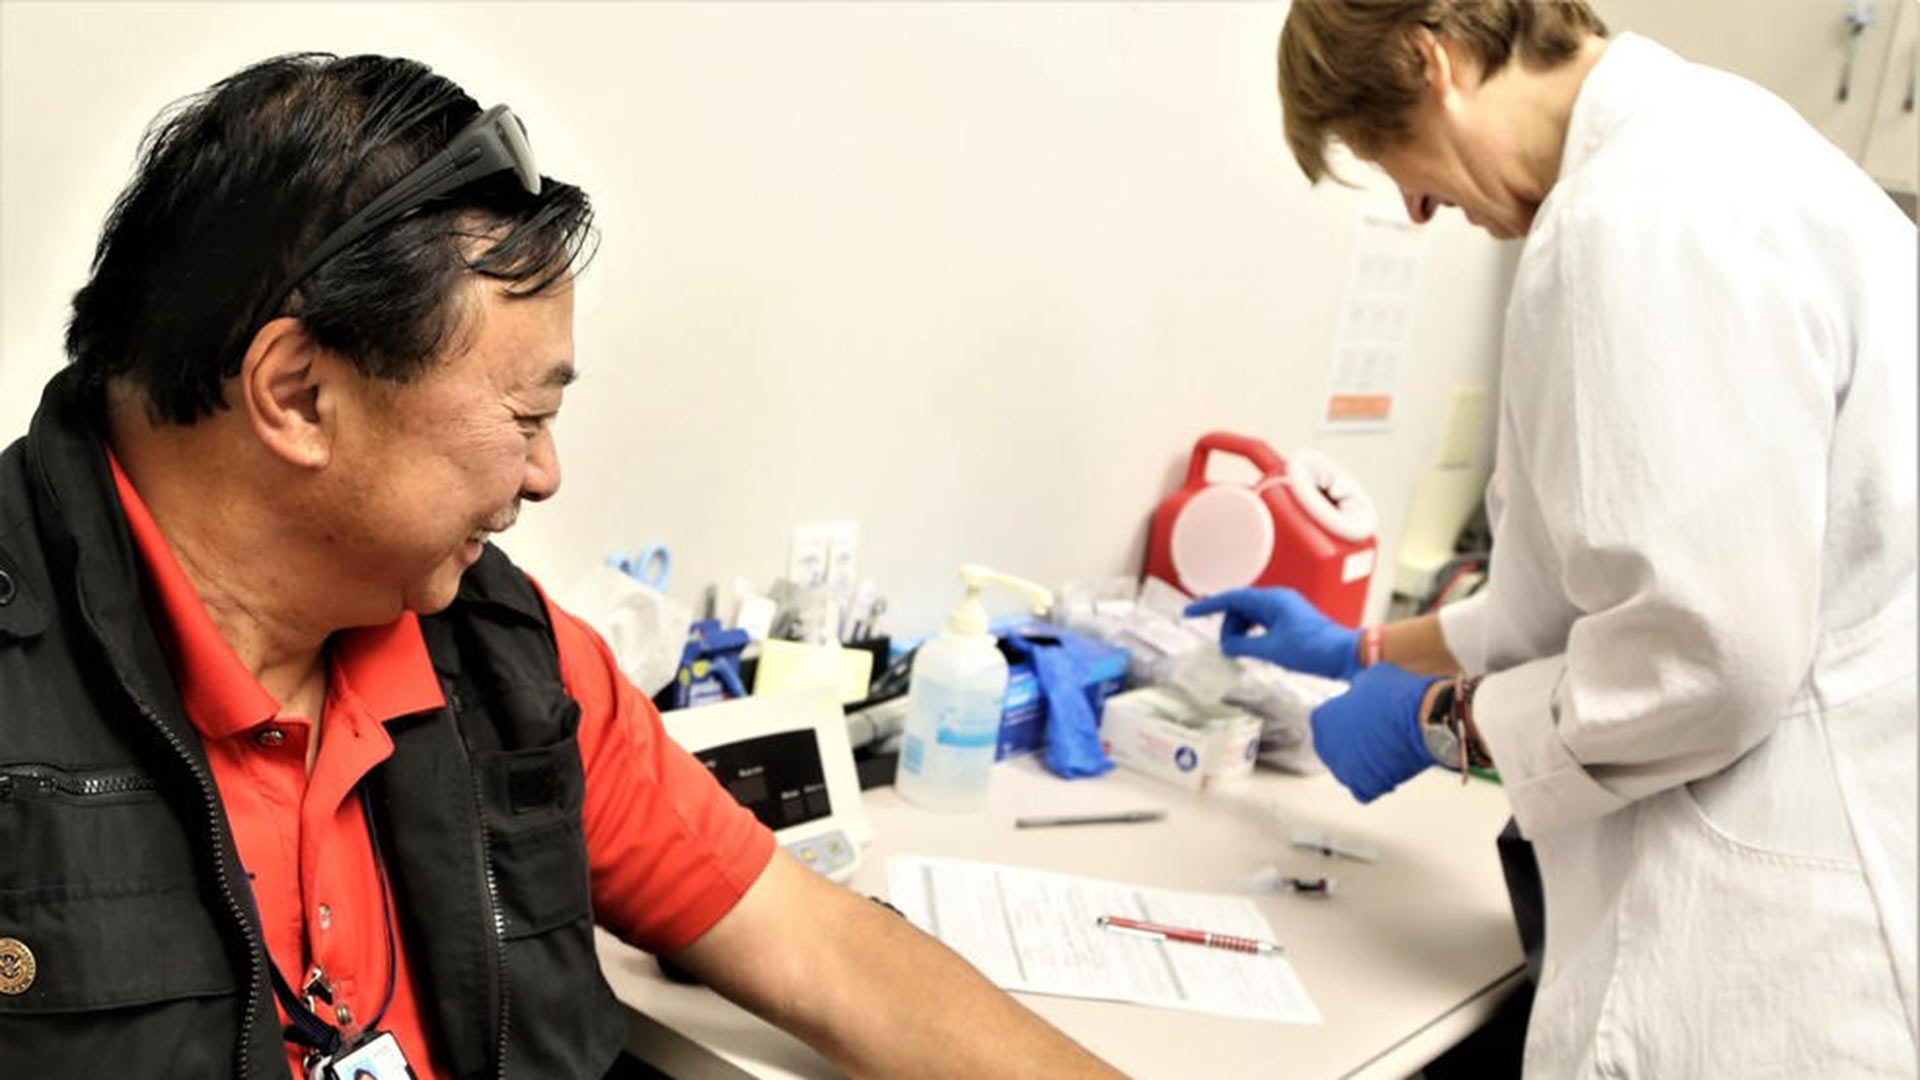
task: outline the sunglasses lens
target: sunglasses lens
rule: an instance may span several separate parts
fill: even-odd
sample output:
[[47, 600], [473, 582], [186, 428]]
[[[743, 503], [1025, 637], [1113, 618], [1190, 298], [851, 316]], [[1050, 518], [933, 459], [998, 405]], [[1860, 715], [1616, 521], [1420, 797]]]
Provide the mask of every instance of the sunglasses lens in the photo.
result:
[[543, 187], [523, 125], [516, 116], [508, 112], [496, 126], [512, 160], [512, 166], [525, 189], [531, 194], [538, 195]]

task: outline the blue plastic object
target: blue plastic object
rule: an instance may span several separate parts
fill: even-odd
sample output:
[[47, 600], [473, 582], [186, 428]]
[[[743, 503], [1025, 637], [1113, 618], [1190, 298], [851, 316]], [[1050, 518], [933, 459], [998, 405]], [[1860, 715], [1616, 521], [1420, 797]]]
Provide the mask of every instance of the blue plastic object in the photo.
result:
[[738, 668], [741, 653], [750, 641], [748, 633], [741, 629], [724, 629], [718, 620], [710, 619], [693, 622], [669, 698], [669, 707], [679, 709], [747, 696]]
[[632, 553], [615, 552], [604, 557], [606, 564], [637, 581], [658, 591], [665, 591], [670, 578], [672, 567], [671, 551], [666, 545], [657, 543], [643, 546]]

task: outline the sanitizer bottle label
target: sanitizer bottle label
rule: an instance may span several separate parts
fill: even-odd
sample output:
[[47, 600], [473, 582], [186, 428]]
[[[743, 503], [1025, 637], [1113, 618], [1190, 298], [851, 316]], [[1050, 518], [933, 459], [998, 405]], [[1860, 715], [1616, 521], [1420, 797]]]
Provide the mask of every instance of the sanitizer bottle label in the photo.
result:
[[900, 767], [902, 772], [924, 782], [920, 793], [940, 800], [968, 800], [984, 793], [999, 736], [1000, 701], [997, 695], [967, 692], [946, 686], [921, 684], [915, 688]]

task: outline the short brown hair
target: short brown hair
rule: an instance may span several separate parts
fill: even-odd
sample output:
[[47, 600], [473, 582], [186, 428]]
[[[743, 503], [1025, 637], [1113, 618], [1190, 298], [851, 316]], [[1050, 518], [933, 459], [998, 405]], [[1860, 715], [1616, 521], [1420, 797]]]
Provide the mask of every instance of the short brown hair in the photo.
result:
[[1409, 134], [1408, 117], [1424, 86], [1423, 62], [1414, 45], [1414, 31], [1422, 26], [1468, 50], [1489, 77], [1516, 55], [1526, 68], [1551, 68], [1570, 59], [1589, 35], [1606, 35], [1605, 26], [1584, 0], [1294, 0], [1278, 43], [1279, 87], [1287, 145], [1311, 182], [1328, 175], [1327, 143], [1336, 138], [1362, 154], [1394, 145]]

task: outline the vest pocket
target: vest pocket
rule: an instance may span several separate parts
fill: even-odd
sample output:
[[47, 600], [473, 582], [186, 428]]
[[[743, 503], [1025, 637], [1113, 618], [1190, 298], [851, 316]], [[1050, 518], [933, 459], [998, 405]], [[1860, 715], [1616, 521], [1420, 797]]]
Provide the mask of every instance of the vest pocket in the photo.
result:
[[490, 856], [504, 921], [504, 938], [514, 940], [585, 920], [591, 915], [590, 886], [581, 813], [584, 779], [576, 741], [570, 737], [546, 746], [483, 755], [479, 761]]
[[145, 1005], [177, 998], [231, 994], [236, 986], [226, 951], [198, 888], [190, 883], [166, 888], [136, 882], [118, 888], [49, 886], [0, 890], [0, 936], [22, 943], [32, 954], [32, 982], [16, 993], [0, 993], [0, 1014], [55, 1013]]
[[[0, 1074], [23, 1077], [95, 1077], [137, 1075], [162, 1080], [192, 1080], [225, 1075], [231, 1069], [237, 1017], [233, 997], [237, 981], [200, 891], [192, 885], [158, 888], [134, 883], [118, 889], [47, 886], [0, 890], [0, 936], [31, 950], [32, 980], [22, 991], [0, 995]], [[10, 943], [12, 984], [18, 986], [22, 955]]]
[[[41, 1013], [138, 1005], [184, 996], [227, 994], [235, 989], [227, 953], [192, 867], [195, 863], [184, 833], [150, 777], [135, 768], [75, 769], [19, 762], [0, 764], [0, 885], [0, 937], [19, 943], [0, 959], [0, 1014]], [[23, 951], [31, 954], [32, 981], [22, 988]]]

